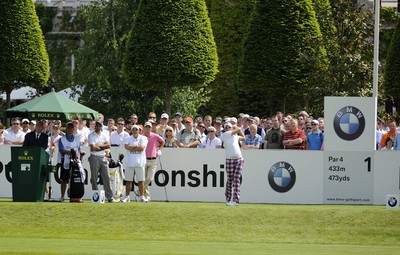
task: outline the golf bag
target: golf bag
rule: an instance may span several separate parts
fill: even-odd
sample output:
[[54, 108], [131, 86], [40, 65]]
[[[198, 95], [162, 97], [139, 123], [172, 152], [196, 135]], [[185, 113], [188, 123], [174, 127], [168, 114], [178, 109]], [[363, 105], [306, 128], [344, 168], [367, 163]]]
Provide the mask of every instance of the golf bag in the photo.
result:
[[110, 185], [111, 189], [113, 193], [113, 196], [115, 200], [120, 201], [124, 191], [123, 187], [124, 173], [122, 161], [124, 157], [124, 155], [119, 153], [119, 157], [118, 161], [115, 160], [111, 158], [111, 153], [109, 159], [109, 165]]
[[84, 184], [86, 176], [85, 177], [85, 172], [81, 163], [80, 159], [77, 158], [76, 151], [72, 149], [71, 150], [70, 169], [70, 173], [69, 192], [70, 202], [83, 202], [82, 198], [84, 195]]

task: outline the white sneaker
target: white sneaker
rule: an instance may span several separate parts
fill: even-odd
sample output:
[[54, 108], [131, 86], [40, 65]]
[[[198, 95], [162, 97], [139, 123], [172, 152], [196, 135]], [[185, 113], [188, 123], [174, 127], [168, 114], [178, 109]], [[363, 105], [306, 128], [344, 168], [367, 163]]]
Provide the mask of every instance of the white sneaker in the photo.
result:
[[118, 203], [118, 201], [113, 198], [115, 197], [110, 198], [112, 199], [108, 199], [108, 202], [111, 203]]
[[144, 196], [140, 196], [139, 201], [140, 202], [147, 203], [148, 201]]
[[230, 201], [225, 204], [228, 206], [239, 206], [239, 203], [238, 203], [234, 201]]
[[126, 202], [130, 202], [130, 197], [128, 196], [124, 196], [121, 200], [121, 202], [126, 203]]
[[145, 202], [150, 202], [151, 201], [150, 197], [146, 197], [144, 198], [148, 201]]

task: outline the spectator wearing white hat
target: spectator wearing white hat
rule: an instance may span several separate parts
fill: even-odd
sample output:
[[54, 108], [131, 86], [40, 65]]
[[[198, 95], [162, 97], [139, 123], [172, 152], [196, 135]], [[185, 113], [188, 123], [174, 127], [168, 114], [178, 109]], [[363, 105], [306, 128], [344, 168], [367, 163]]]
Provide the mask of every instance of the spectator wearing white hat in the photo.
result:
[[131, 191], [134, 175], [135, 175], [138, 182], [139, 194], [139, 202], [147, 202], [144, 196], [145, 165], [146, 163], [146, 148], [148, 144], [148, 139], [144, 136], [139, 134], [139, 125], [133, 125], [131, 129], [132, 129], [132, 136], [130, 136], [125, 140], [126, 158], [126, 163], [127, 167], [125, 170], [126, 192], [125, 197], [120, 201], [129, 203], [130, 199], [129, 195]]
[[29, 120], [25, 118], [25, 120], [24, 118], [21, 122], [22, 127], [22, 131], [26, 134], [32, 131], [29, 127]]
[[35, 130], [36, 122], [35, 120], [31, 120], [29, 123], [29, 129], [31, 130]]
[[169, 115], [167, 113], [163, 113], [160, 118], [160, 122], [157, 128], [156, 129], [156, 133], [162, 137], [165, 138], [165, 131], [168, 126], [169, 119]]
[[208, 134], [207, 136], [201, 139], [201, 145], [198, 147], [202, 148], [211, 149], [221, 148], [222, 142], [217, 136], [216, 138], [216, 129], [212, 126], [211, 126], [207, 128]]
[[252, 124], [253, 124], [253, 120], [252, 117], [247, 114], [244, 114], [242, 119], [242, 123], [241, 127], [240, 127], [243, 134], [245, 134], [245, 130], [249, 128], [248, 127]]

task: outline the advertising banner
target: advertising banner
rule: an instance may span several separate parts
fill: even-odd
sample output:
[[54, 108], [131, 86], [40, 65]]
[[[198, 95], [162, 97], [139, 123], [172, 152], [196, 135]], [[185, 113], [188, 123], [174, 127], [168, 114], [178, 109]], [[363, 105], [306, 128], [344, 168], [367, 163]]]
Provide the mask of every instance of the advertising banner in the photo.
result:
[[324, 203], [329, 204], [373, 204], [373, 178], [374, 152], [357, 152], [351, 151], [335, 152], [332, 151], [324, 153]]
[[325, 123], [324, 134], [324, 147], [325, 151], [373, 151], [375, 147], [374, 139], [375, 135], [375, 116], [374, 111], [375, 100], [370, 97], [325, 97], [324, 119]]

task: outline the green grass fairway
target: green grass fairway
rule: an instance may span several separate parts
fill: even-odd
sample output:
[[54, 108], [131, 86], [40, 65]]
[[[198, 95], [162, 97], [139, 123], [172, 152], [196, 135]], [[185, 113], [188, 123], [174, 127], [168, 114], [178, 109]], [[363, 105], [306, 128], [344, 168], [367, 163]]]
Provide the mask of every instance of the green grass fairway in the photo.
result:
[[400, 254], [400, 210], [389, 210], [382, 206], [307, 205], [242, 204], [238, 207], [228, 207], [223, 203], [154, 202], [143, 204], [137, 202], [112, 204], [94, 205], [89, 201], [79, 204], [66, 202], [62, 203], [14, 203], [4, 199], [0, 201], [0, 254], [251, 254], [360, 254], [380, 254]]

